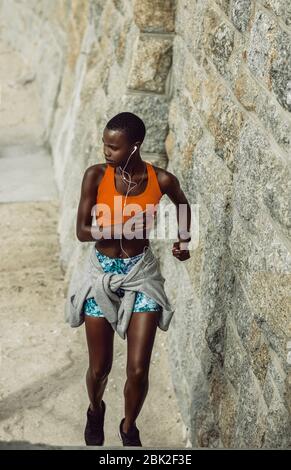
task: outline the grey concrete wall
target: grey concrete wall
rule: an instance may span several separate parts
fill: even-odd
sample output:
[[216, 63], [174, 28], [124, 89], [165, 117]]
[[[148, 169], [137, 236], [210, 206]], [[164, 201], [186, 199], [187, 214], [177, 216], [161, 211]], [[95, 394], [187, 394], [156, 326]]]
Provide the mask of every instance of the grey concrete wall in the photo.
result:
[[[30, 59], [34, 58], [47, 126], [47, 144], [52, 150], [61, 206], [58, 229], [62, 248], [61, 263], [69, 278], [88, 248], [88, 244], [80, 244], [75, 237], [76, 213], [84, 170], [92, 164], [103, 161], [101, 136], [107, 120], [115, 114], [125, 110], [137, 113], [145, 121], [147, 133], [141, 152], [144, 158], [168, 169], [177, 175], [190, 202], [199, 206], [199, 243], [187, 263], [180, 263], [171, 256], [171, 242], [155, 243], [167, 281], [167, 291], [176, 308], [168, 336], [172, 377], [189, 439], [193, 446], [212, 447], [285, 447], [290, 445], [290, 401], [288, 388], [287, 341], [290, 336], [290, 199], [290, 92], [291, 68], [290, 55], [291, 13], [289, 0], [250, 0], [105, 1], [81, 0], [74, 2], [37, 0], [28, 2], [1, 0], [2, 17], [9, 20], [13, 12], [15, 20], [2, 33]], [[164, 195], [162, 208], [170, 202]]]

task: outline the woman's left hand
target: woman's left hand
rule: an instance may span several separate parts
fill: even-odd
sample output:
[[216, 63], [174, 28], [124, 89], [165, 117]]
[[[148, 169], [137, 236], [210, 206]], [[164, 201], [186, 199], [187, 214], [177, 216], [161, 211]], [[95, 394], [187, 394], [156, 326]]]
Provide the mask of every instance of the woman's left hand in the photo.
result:
[[[174, 256], [181, 261], [184, 261], [190, 258], [190, 254], [188, 249], [180, 249], [180, 243], [179, 241], [173, 243], [172, 253], [173, 255]], [[182, 241], [181, 243], [183, 243]]]

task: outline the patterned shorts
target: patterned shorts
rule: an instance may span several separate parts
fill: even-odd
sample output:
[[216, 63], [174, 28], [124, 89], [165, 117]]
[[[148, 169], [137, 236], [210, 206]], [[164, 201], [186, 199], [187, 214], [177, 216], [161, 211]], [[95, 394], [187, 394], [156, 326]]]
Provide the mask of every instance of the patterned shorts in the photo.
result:
[[[127, 274], [143, 255], [143, 253], [127, 258], [115, 258], [109, 257], [101, 253], [95, 248], [96, 252], [96, 255], [100, 262], [104, 272], [108, 272], [120, 274]], [[134, 305], [133, 312], [140, 312], [159, 311], [161, 310], [161, 306], [148, 296], [141, 292], [136, 292], [136, 296]], [[84, 303], [84, 313], [89, 316], [98, 317], [104, 317], [103, 313], [93, 297], [91, 298], [87, 298]], [[115, 292], [119, 297], [123, 297], [124, 293], [124, 289], [120, 288]]]

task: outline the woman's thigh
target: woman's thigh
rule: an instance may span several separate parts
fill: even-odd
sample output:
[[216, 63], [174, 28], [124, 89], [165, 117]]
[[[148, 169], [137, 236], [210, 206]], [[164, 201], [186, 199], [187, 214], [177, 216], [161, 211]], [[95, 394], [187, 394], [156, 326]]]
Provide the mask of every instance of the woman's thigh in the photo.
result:
[[102, 374], [110, 372], [112, 366], [113, 356], [114, 331], [110, 323], [104, 318], [96, 318], [85, 315], [85, 321], [86, 337], [88, 346], [89, 360], [89, 365], [94, 372]]
[[158, 323], [159, 316], [159, 312], [151, 311], [153, 312], [133, 312], [127, 330], [127, 365], [126, 370], [128, 376], [132, 374], [135, 376], [139, 375], [146, 376], [148, 372], [150, 364], [150, 360]]

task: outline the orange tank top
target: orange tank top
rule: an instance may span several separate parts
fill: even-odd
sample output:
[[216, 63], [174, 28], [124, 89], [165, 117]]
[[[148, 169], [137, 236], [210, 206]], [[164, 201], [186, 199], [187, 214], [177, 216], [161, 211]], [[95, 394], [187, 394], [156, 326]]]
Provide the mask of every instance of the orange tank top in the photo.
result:
[[155, 171], [151, 163], [145, 161], [147, 168], [148, 179], [146, 188], [140, 195], [132, 195], [128, 194], [124, 208], [123, 207], [125, 200], [125, 195], [120, 194], [116, 189], [114, 176], [115, 174], [114, 167], [108, 165], [98, 188], [96, 200], [97, 207], [96, 216], [98, 225], [107, 226], [122, 223], [142, 210], [143, 211], [151, 212], [155, 216], [156, 216], [158, 204], [163, 194], [162, 194]]

